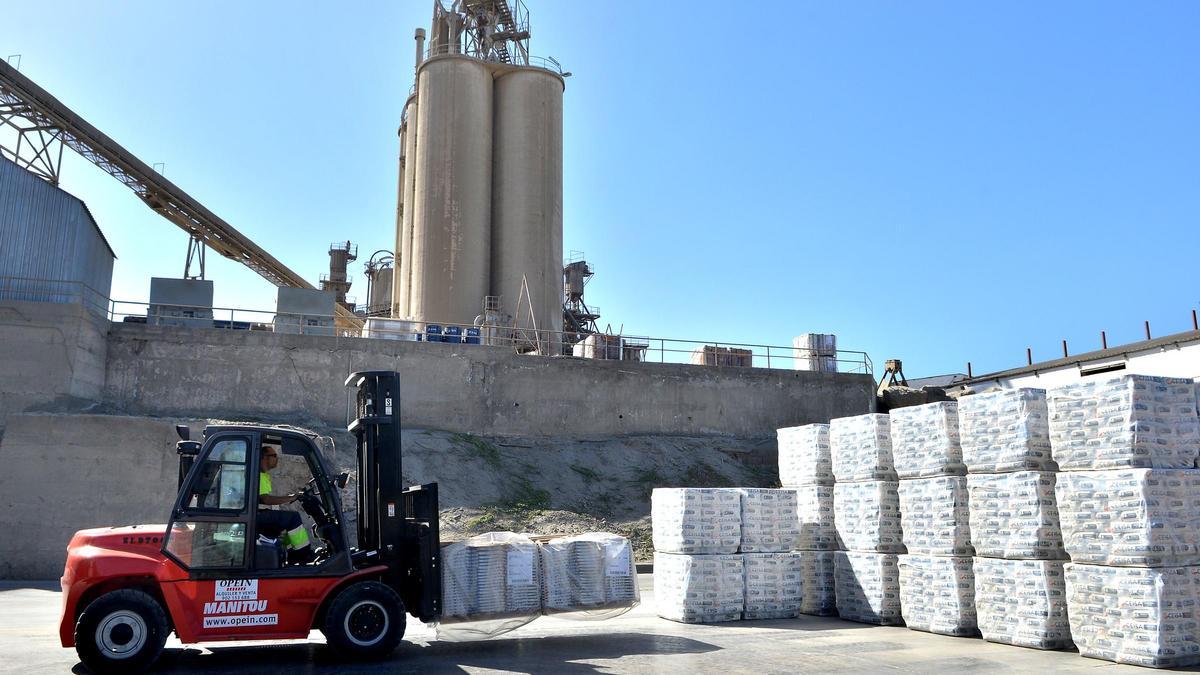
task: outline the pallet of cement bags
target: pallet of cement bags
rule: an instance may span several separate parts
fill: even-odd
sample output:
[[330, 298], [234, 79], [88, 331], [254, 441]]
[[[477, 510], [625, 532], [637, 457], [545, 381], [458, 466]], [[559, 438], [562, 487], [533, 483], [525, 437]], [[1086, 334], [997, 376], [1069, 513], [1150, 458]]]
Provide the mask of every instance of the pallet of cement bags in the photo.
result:
[[809, 485], [791, 488], [797, 495], [797, 508], [798, 534], [794, 548], [800, 550], [824, 551], [838, 549], [834, 518], [834, 487], [823, 485]]
[[794, 489], [738, 488], [741, 499], [741, 536], [739, 552], [783, 552], [792, 550], [799, 534], [799, 523], [797, 517], [797, 495]]
[[832, 485], [834, 481], [832, 465], [829, 424], [811, 424], [802, 426], [783, 428], [777, 430], [780, 481], [782, 486], [787, 487], [806, 485]]
[[902, 614], [906, 626], [911, 629], [952, 636], [974, 636], [979, 634], [974, 599], [974, 579], [972, 558], [968, 556], [911, 555], [899, 555], [899, 578]]
[[[501, 634], [534, 620], [541, 613], [541, 577], [536, 544], [528, 536], [507, 532], [495, 532], [478, 535], [443, 547], [441, 552], [442, 564], [443, 609], [438, 631], [439, 638], [454, 640], [481, 639]], [[470, 623], [461, 627], [454, 625], [462, 622]]]
[[736, 553], [741, 542], [742, 496], [736, 489], [716, 488], [655, 488], [652, 493], [652, 525], [654, 550], [663, 552], [691, 554], [709, 554]]
[[903, 544], [910, 554], [953, 556], [968, 556], [973, 553], [969, 520], [967, 478], [963, 476], [941, 476], [928, 478], [899, 481], [898, 490]]
[[566, 537], [554, 538], [538, 544], [542, 575], [542, 603], [544, 613], [571, 613], [573, 618], [607, 619], [622, 614], [638, 604], [640, 598], [632, 548], [628, 539], [620, 535], [598, 532]]
[[1057, 475], [1056, 495], [1065, 550], [1074, 562], [1121, 566], [1141, 566], [1158, 567], [1200, 564], [1200, 471], [1171, 469], [1125, 469], [1104, 471], [1066, 472]]
[[977, 557], [974, 560], [975, 602], [979, 627], [984, 639], [993, 642], [1046, 650], [1067, 649], [1073, 645], [1067, 616], [1066, 593], [1063, 562], [1047, 560], [1011, 560]]
[[881, 480], [893, 481], [898, 479], [894, 468], [889, 415], [872, 413], [850, 417], [836, 418], [830, 421], [830, 441], [833, 471], [836, 481], [841, 482]]
[[1045, 389], [1021, 388], [983, 393], [963, 397], [958, 400], [959, 431], [964, 463], [969, 473], [992, 473], [1027, 470], [1054, 471], [1059, 467], [1052, 460], [1047, 395]]
[[741, 620], [745, 605], [744, 554], [710, 555], [687, 555], [656, 552], [654, 556], [654, 595], [657, 615], [663, 618], [686, 623], [704, 623]]
[[893, 554], [847, 552], [835, 552], [835, 578], [837, 611], [840, 617], [852, 621], [881, 625], [903, 625], [899, 581], [898, 556]]
[[837, 614], [836, 601], [835, 560], [835, 551], [796, 551], [801, 573], [802, 598], [800, 608], [802, 614], [822, 616], [832, 616]]
[[1132, 375], [1119, 377], [1084, 381], [1051, 389], [1049, 393], [1050, 430], [1053, 458], [1063, 471], [1110, 469], [1115, 468], [1194, 468], [1200, 452], [1200, 432], [1197, 419], [1195, 385], [1186, 379]]
[[1123, 568], [1067, 563], [1065, 569], [1068, 615], [1073, 639], [1081, 655], [1122, 663], [1152, 667], [1173, 668], [1200, 664], [1200, 634], [1197, 630], [1197, 606], [1200, 602], [1200, 567]]
[[971, 538], [977, 555], [1017, 559], [1065, 559], [1058, 506], [1055, 494], [1056, 476], [1053, 472], [1021, 471], [1001, 474], [973, 474], [967, 476]]
[[743, 558], [745, 585], [743, 618], [749, 620], [796, 618], [800, 613], [802, 598], [802, 571], [800, 554], [791, 552], [773, 552], [769, 553], [744, 553]]
[[855, 551], [897, 553], [904, 553], [898, 487], [898, 483], [894, 481], [870, 481], [851, 483], [837, 483], [834, 487], [834, 524], [839, 546], [844, 549]]
[[966, 467], [963, 461], [959, 430], [958, 403], [951, 401], [942, 401], [927, 404], [896, 409], [890, 412], [891, 424], [890, 432], [895, 471], [900, 479], [947, 475], [961, 475], [966, 473]]

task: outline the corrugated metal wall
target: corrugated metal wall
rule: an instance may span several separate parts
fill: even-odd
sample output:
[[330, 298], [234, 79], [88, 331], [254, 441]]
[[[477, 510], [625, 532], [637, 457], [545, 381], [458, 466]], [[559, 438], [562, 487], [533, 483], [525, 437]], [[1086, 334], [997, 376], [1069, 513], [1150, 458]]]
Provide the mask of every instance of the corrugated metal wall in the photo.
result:
[[81, 302], [92, 309], [105, 312], [111, 287], [114, 255], [83, 202], [19, 167], [10, 161], [0, 158], [0, 298], [55, 302]]

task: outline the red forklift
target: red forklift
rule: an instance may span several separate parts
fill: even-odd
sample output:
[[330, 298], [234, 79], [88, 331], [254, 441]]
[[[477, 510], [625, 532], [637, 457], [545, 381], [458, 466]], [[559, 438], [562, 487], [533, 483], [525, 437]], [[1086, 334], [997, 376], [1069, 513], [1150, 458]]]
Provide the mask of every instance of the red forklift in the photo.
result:
[[[75, 647], [83, 664], [98, 674], [144, 670], [158, 658], [171, 631], [185, 644], [219, 641], [305, 639], [313, 628], [323, 631], [329, 647], [348, 658], [375, 659], [391, 654], [405, 634], [406, 612], [424, 622], [436, 621], [442, 612], [437, 483], [403, 488], [401, 453], [399, 375], [392, 371], [351, 373], [345, 385], [357, 389], [355, 416], [348, 428], [357, 440], [357, 544], [352, 547], [340, 496], [349, 474], [333, 475], [312, 434], [292, 427], [249, 424], [207, 426], [202, 441], [192, 441], [187, 427], [178, 425], [179, 491], [167, 525], [141, 525], [81, 530], [72, 537], [61, 582], [64, 600], [59, 636], [64, 647]], [[306, 560], [288, 561], [283, 545], [256, 532], [260, 458], [265, 443], [286, 456], [302, 459], [312, 477], [297, 495], [320, 547]]]

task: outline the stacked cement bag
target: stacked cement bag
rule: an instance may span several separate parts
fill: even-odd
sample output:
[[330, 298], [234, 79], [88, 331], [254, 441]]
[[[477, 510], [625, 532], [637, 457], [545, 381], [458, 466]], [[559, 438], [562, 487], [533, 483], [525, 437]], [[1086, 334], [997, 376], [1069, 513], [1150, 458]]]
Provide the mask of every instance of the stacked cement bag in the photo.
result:
[[737, 553], [697, 555], [663, 553], [656, 551], [654, 555], [654, 591], [657, 615], [663, 618], [688, 623], [702, 623], [740, 620], [744, 609], [744, 569], [743, 556]]
[[974, 596], [974, 574], [971, 556], [940, 556], [911, 553], [899, 556], [899, 577], [902, 613], [905, 624], [911, 629], [953, 636], [973, 636], [978, 634]]
[[[442, 564], [443, 608], [439, 636], [449, 639], [468, 639], [494, 636], [534, 620], [541, 612], [541, 577], [536, 544], [526, 536], [507, 532], [494, 532], [480, 535], [442, 547]], [[460, 629], [452, 626], [443, 631], [442, 625], [471, 622], [469, 627]]]
[[959, 435], [957, 402], [937, 402], [893, 410], [890, 416], [895, 469], [900, 479], [898, 486], [903, 542], [908, 554], [899, 557], [901, 602], [905, 622], [910, 628], [954, 636], [972, 635], [977, 632], [974, 599], [967, 487]]
[[900, 623], [900, 596], [897, 554], [903, 552], [896, 474], [893, 462], [889, 415], [868, 414], [859, 416], [833, 419], [830, 424], [831, 454], [836, 483], [834, 487], [834, 522], [839, 547], [848, 550], [834, 555], [836, 604], [839, 615], [850, 620], [887, 625]]
[[964, 460], [968, 470], [969, 518], [972, 544], [975, 550], [975, 601], [979, 628], [985, 640], [1040, 649], [1059, 649], [1071, 647], [1067, 615], [1063, 563], [1065, 558], [1054, 491], [1055, 475], [1050, 449], [1046, 391], [1027, 388], [981, 394], [959, 398], [960, 436]]
[[636, 605], [639, 599], [636, 571], [629, 539], [611, 533], [588, 533], [582, 535], [556, 538], [537, 544], [542, 571], [542, 604], [545, 613], [584, 613], [591, 618], [609, 618], [624, 612]]
[[784, 552], [792, 550], [799, 533], [799, 523], [797, 513], [797, 494], [794, 490], [759, 488], [737, 488], [741, 501], [741, 534], [739, 551], [745, 553], [768, 552]]
[[838, 547], [834, 521], [834, 493], [829, 425], [825, 423], [778, 429], [780, 479], [784, 488], [795, 492], [798, 536], [793, 547], [803, 589], [799, 612], [825, 616], [836, 613], [833, 549]]
[[783, 428], [777, 430], [780, 481], [783, 488], [804, 485], [832, 485], [834, 481], [830, 445], [830, 424], [810, 424], [802, 426]]
[[1053, 456], [1062, 471], [1095, 470], [1113, 468], [1194, 468], [1200, 449], [1197, 422], [1195, 384], [1187, 379], [1129, 375], [1119, 377], [1091, 380], [1056, 388], [1050, 396], [1050, 431]]
[[796, 552], [743, 553], [745, 606], [742, 617], [746, 620], [795, 618], [802, 609], [803, 575], [801, 554]]
[[883, 625], [898, 625], [903, 624], [899, 583], [898, 555], [863, 552], [837, 551], [835, 555], [836, 604], [839, 617], [853, 621]]
[[718, 488], [656, 488], [652, 494], [653, 545], [656, 551], [689, 554], [716, 554], [736, 552], [741, 542], [741, 494], [735, 490]]
[[654, 580], [656, 611], [660, 617], [683, 622], [709, 622], [739, 620], [746, 604], [743, 556], [737, 552], [741, 541], [742, 493], [735, 489], [701, 488], [656, 488], [652, 494], [652, 524], [654, 549]]
[[1195, 388], [1190, 380], [1132, 375], [1067, 385], [1050, 391], [1050, 428], [1053, 458], [1066, 472], [1058, 476], [1056, 491], [1065, 547], [1073, 562], [1065, 566], [1067, 600], [1072, 636], [1082, 655], [1159, 668], [1200, 664], [1195, 610], [1200, 600], [1196, 566], [1200, 564], [1200, 473], [1193, 468], [1198, 454]]

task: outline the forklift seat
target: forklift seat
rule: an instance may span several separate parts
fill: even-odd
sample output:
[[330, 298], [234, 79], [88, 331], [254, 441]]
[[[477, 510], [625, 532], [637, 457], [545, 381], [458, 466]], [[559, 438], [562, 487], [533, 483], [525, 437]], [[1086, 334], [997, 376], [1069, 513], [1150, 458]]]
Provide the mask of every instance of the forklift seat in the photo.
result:
[[256, 543], [255, 550], [255, 567], [258, 569], [280, 569], [283, 565], [284, 555], [282, 543], [277, 539], [266, 538], [260, 535]]

